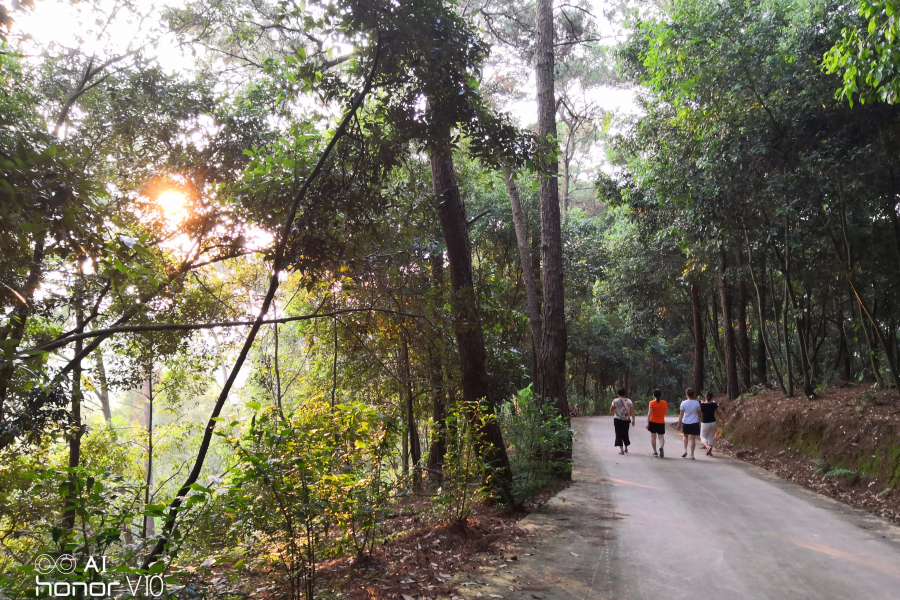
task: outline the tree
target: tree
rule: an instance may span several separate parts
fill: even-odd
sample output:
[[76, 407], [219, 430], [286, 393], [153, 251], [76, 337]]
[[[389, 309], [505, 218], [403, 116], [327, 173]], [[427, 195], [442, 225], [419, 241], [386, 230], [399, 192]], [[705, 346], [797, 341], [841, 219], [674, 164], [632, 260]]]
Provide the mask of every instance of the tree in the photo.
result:
[[556, 119], [556, 99], [554, 89], [554, 26], [552, 4], [551, 0], [537, 0], [536, 6], [535, 70], [537, 79], [538, 133], [548, 145], [549, 156], [540, 180], [542, 289], [543, 293], [542, 317], [543, 337], [539, 353], [539, 372], [540, 394], [546, 401], [553, 402], [562, 417], [567, 420], [569, 411], [566, 395], [566, 352], [567, 334], [565, 318], [565, 301], [563, 281], [562, 243], [556, 155], [558, 151]]

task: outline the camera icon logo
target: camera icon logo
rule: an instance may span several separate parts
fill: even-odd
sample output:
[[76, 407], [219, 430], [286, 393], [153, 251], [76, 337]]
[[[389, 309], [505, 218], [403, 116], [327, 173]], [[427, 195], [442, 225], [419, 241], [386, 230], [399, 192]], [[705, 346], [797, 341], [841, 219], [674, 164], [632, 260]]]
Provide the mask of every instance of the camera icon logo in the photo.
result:
[[74, 556], [67, 554], [63, 554], [55, 559], [51, 555], [43, 554], [36, 558], [34, 564], [38, 573], [46, 575], [56, 571], [63, 574], [70, 574], [74, 572], [77, 566], [77, 562]]

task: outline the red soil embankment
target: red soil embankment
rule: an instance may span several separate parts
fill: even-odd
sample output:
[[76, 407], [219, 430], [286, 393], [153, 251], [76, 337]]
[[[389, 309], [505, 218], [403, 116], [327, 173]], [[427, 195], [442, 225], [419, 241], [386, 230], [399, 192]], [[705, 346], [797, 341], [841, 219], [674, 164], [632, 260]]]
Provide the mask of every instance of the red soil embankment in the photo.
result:
[[732, 401], [720, 400], [720, 435], [724, 437], [721, 449], [729, 454], [767, 469], [787, 479], [856, 507], [900, 523], [900, 396], [893, 390], [875, 393], [869, 386], [845, 384], [828, 388], [819, 398], [809, 399], [801, 395], [787, 399], [779, 391], [770, 391]]

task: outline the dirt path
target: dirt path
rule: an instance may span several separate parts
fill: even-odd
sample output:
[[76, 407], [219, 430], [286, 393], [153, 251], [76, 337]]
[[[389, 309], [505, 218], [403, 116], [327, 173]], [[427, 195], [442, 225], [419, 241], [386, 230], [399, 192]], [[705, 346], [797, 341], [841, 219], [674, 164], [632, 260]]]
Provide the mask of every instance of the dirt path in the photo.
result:
[[613, 445], [612, 418], [584, 417], [572, 421], [576, 431], [574, 484], [549, 502], [545, 510], [530, 515], [519, 524], [534, 535], [503, 568], [493, 569], [459, 582], [465, 598], [554, 599], [669, 599], [686, 598], [895, 599], [900, 588], [900, 528], [775, 477], [761, 469], [727, 457], [706, 458], [698, 449], [696, 462], [681, 459], [682, 437], [669, 434], [666, 459], [653, 458], [643, 417], [632, 431], [631, 453], [620, 457]]

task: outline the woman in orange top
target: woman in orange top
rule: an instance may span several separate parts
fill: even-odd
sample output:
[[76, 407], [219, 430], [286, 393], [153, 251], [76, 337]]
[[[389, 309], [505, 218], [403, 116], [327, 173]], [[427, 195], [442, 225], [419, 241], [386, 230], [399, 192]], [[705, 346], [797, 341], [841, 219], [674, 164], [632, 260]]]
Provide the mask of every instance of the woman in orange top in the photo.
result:
[[[646, 428], [650, 431], [653, 450], [653, 456], [664, 457], [665, 417], [668, 409], [667, 402], [661, 399], [661, 390], [657, 389], [653, 393], [654, 399], [649, 402], [648, 420]], [[657, 435], [659, 440], [659, 449], [657, 454]]]

